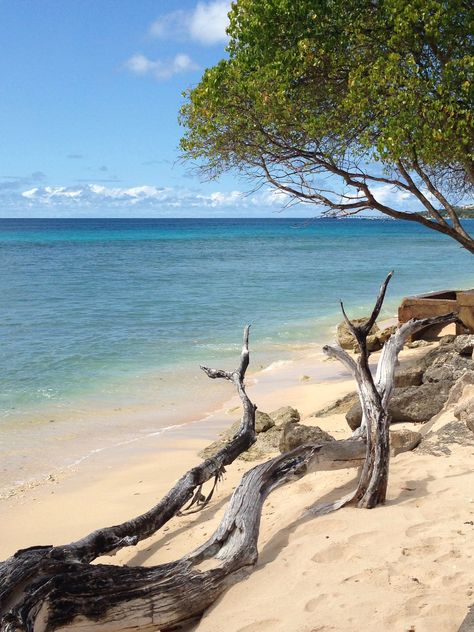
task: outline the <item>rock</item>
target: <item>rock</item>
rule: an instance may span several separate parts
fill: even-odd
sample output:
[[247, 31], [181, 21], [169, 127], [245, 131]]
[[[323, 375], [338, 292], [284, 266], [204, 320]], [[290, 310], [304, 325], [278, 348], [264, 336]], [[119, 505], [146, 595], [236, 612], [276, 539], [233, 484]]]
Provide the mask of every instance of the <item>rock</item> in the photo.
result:
[[397, 387], [418, 386], [422, 384], [423, 375], [423, 371], [419, 366], [414, 366], [401, 369], [395, 373], [395, 378], [394, 382], [396, 389]]
[[257, 440], [251, 447], [249, 450], [239, 455], [238, 459], [245, 461], [251, 461], [260, 460], [267, 457], [270, 454], [278, 452], [280, 440], [282, 433], [282, 429], [274, 426], [268, 430], [257, 435]]
[[[440, 383], [425, 383], [419, 386], [411, 386], [400, 388], [396, 388], [390, 401], [388, 411], [391, 419], [391, 423], [402, 422], [413, 422], [418, 423], [428, 421], [441, 410], [448, 397], [452, 382], [444, 383]], [[348, 424], [353, 431], [361, 425], [362, 413], [360, 403], [356, 403], [346, 415], [346, 419]]]
[[256, 433], [263, 433], [267, 431], [276, 424], [270, 415], [264, 412], [257, 410], [256, 412], [255, 427]]
[[[337, 327], [336, 339], [338, 343], [342, 348], [352, 350], [358, 350], [358, 346], [356, 341], [354, 337], [350, 331], [346, 322], [342, 321]], [[355, 326], [360, 325], [366, 322], [368, 318], [359, 318], [351, 321]], [[369, 333], [369, 337], [378, 333], [379, 329], [375, 323], [374, 325]]]
[[439, 340], [439, 345], [442, 346], [446, 345], [450, 345], [454, 342], [456, 338], [456, 334], [449, 334], [442, 336]]
[[377, 332], [377, 338], [378, 338], [381, 345], [382, 346], [384, 345], [387, 340], [391, 337], [391, 335], [397, 331], [398, 327], [397, 325], [392, 325], [394, 326], [387, 327], [379, 332], [378, 334]]
[[282, 430], [279, 445], [280, 452], [287, 452], [301, 445], [312, 443], [327, 443], [336, 439], [317, 426], [307, 426], [300, 424], [286, 424]]
[[422, 378], [424, 383], [433, 382], [444, 382], [446, 381], [453, 382], [460, 378], [466, 371], [471, 370], [474, 366], [472, 358], [459, 355], [454, 351], [450, 351], [446, 353], [438, 355], [434, 360], [431, 365], [427, 367]]
[[432, 342], [431, 342], [421, 339], [417, 340], [415, 340], [411, 342], [407, 342], [405, 346], [408, 348], [412, 349], [430, 346], [432, 345]]
[[399, 453], [412, 450], [418, 446], [422, 439], [421, 433], [406, 429], [402, 429], [398, 430], [390, 430], [390, 447], [392, 456], [395, 456]]
[[354, 404], [358, 402], [359, 398], [357, 392], [351, 392], [343, 397], [338, 399], [322, 409], [311, 414], [310, 417], [324, 417], [335, 414], [344, 414], [350, 410]]
[[269, 413], [270, 417], [273, 419], [275, 426], [280, 427], [288, 423], [298, 423], [300, 420], [300, 413], [295, 409], [290, 406], [286, 406], [278, 409]]
[[474, 398], [464, 401], [460, 404], [454, 409], [454, 414], [459, 420], [464, 421], [469, 429], [474, 433]]
[[457, 336], [454, 342], [454, 350], [459, 354], [463, 356], [472, 356], [474, 349], [474, 334], [464, 335]]
[[437, 346], [426, 353], [423, 357], [418, 360], [417, 365], [424, 371], [431, 366], [434, 362], [440, 358], [446, 358], [450, 356], [450, 354], [454, 352], [454, 343], [447, 343], [441, 346]]
[[371, 334], [373, 335], [368, 335], [366, 341], [367, 347], [367, 351], [369, 352], [373, 352], [378, 351], [382, 348], [383, 344], [380, 340], [377, 334]]

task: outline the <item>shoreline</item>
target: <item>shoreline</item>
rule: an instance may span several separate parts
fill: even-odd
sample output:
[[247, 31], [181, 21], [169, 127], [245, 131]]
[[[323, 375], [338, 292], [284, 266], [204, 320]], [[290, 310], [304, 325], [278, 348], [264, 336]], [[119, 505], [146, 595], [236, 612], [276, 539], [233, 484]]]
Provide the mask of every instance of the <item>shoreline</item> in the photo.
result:
[[[103, 444], [107, 437], [102, 426], [90, 439], [88, 448], [85, 452], [83, 443], [79, 440], [79, 446], [75, 445], [76, 438], [71, 436], [67, 442], [69, 463], [61, 465], [57, 464], [45, 470], [34, 473], [24, 480], [8, 481], [5, 476], [0, 495], [0, 502], [38, 488], [50, 481], [69, 478], [88, 468], [89, 463], [99, 461], [114, 463], [123, 458], [131, 458], [149, 450], [148, 444], [158, 451], [162, 451], [161, 443], [167, 445], [180, 441], [205, 439], [210, 441], [240, 417], [240, 401], [231, 386], [220, 381], [211, 381], [203, 374], [203, 387], [208, 385], [211, 392], [216, 389], [220, 395], [200, 402], [190, 402], [174, 411], [167, 410], [163, 416], [168, 419], [168, 425], [150, 427], [155, 424], [159, 412], [151, 405], [140, 411], [125, 411], [111, 410], [94, 414], [87, 422], [92, 426], [97, 419], [103, 423], [106, 416], [113, 425], [111, 434], [112, 442]], [[249, 395], [255, 390], [255, 397], [269, 404], [271, 399], [277, 391], [292, 389], [301, 380], [317, 384], [326, 381], [339, 381], [351, 378], [342, 366], [324, 359], [321, 345], [310, 345], [302, 355], [302, 348], [296, 349], [293, 359], [274, 361], [269, 365], [249, 373], [247, 380]], [[125, 428], [126, 436], [120, 437], [119, 430]], [[70, 450], [78, 448], [83, 450], [82, 455]], [[138, 428], [136, 423], [139, 418], [143, 422]], [[150, 419], [150, 424], [143, 424], [144, 419]], [[98, 448], [94, 442], [97, 438], [100, 444]], [[8, 472], [4, 461], [3, 472]], [[46, 463], [52, 459], [47, 454]], [[64, 442], [59, 448], [64, 451]], [[67, 424], [74, 423], [68, 419]]]

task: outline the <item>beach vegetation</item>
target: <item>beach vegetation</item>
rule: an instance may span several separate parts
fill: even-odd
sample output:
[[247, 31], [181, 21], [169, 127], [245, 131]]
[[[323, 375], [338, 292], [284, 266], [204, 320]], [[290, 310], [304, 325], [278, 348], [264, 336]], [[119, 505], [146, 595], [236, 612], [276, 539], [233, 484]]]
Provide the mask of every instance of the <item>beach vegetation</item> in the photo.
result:
[[390, 217], [417, 222], [457, 240], [464, 247], [474, 254], [474, 240], [460, 220], [456, 206], [472, 199], [474, 184], [474, 125], [472, 79], [474, 67], [473, 4], [465, 0], [299, 0], [237, 0], [230, 10], [228, 57], [205, 71], [199, 84], [188, 92], [179, 118], [185, 130], [181, 143], [183, 156], [193, 162], [201, 176], [213, 179], [230, 170], [250, 178], [254, 188], [268, 184], [281, 195], [282, 205], [300, 202], [316, 205], [324, 215], [343, 217], [375, 211]]

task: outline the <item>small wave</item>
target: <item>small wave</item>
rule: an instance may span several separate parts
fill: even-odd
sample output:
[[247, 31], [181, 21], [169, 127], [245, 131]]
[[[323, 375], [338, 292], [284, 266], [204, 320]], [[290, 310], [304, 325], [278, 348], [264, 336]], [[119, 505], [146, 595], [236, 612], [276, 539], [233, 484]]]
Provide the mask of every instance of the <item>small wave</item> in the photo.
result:
[[268, 367], [262, 369], [262, 372], [267, 372], [282, 368], [290, 365], [293, 364], [293, 360], [280, 360], [272, 362]]

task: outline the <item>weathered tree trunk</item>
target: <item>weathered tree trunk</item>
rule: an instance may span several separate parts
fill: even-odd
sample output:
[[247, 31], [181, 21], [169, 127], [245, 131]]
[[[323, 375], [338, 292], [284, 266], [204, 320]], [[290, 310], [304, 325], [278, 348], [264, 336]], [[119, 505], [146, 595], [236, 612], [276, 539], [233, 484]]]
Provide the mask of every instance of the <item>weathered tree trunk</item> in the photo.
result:
[[361, 427], [354, 432], [354, 438], [364, 437], [366, 441], [367, 451], [357, 489], [348, 502], [363, 508], [372, 508], [385, 502], [388, 480], [390, 452], [388, 404], [394, 388], [395, 369], [399, 354], [409, 336], [427, 326], [452, 322], [457, 319], [455, 313], [421, 320], [411, 320], [400, 327], [384, 345], [377, 367], [375, 379], [370, 372], [367, 347], [367, 338], [380, 312], [387, 287], [393, 273], [389, 273], [380, 289], [373, 311], [365, 323], [356, 327], [347, 316], [342, 303], [341, 306], [344, 317], [359, 346], [359, 354], [356, 361], [345, 351], [338, 347], [324, 346], [325, 353], [340, 360], [353, 374], [356, 380], [363, 414]]
[[148, 568], [89, 564], [97, 557], [136, 543], [154, 533], [191, 500], [191, 506], [208, 501], [210, 496], [202, 502], [201, 486], [205, 481], [219, 477], [225, 465], [231, 462], [255, 440], [255, 407], [245, 392], [244, 379], [249, 360], [247, 327], [239, 368], [232, 372], [203, 368], [209, 377], [226, 379], [234, 383], [241, 399], [244, 411], [239, 431], [217, 455], [186, 473], [163, 499], [148, 512], [123, 524], [99, 530], [72, 544], [56, 547], [34, 547], [20, 551], [0, 565], [0, 632], [48, 632], [61, 630], [98, 631], [165, 630], [200, 615], [230, 584], [240, 580], [257, 561], [257, 543], [262, 506], [267, 496], [275, 489], [312, 471], [327, 469], [327, 463], [351, 465], [365, 459], [361, 479], [355, 493], [334, 503], [317, 507], [312, 513], [320, 514], [335, 510], [351, 500], [367, 508], [384, 501], [387, 487], [389, 447], [387, 407], [392, 389], [396, 360], [405, 339], [413, 332], [430, 324], [453, 321], [454, 315], [406, 323], [388, 341], [381, 356], [375, 381], [369, 371], [366, 337], [381, 307], [390, 274], [381, 289], [374, 311], [365, 325], [352, 329], [362, 351], [356, 361], [339, 347], [325, 347], [326, 353], [339, 359], [352, 371], [357, 381], [363, 409], [364, 429], [350, 439], [321, 445], [305, 445], [255, 467], [244, 475], [218, 528], [206, 543], [177, 561]]

